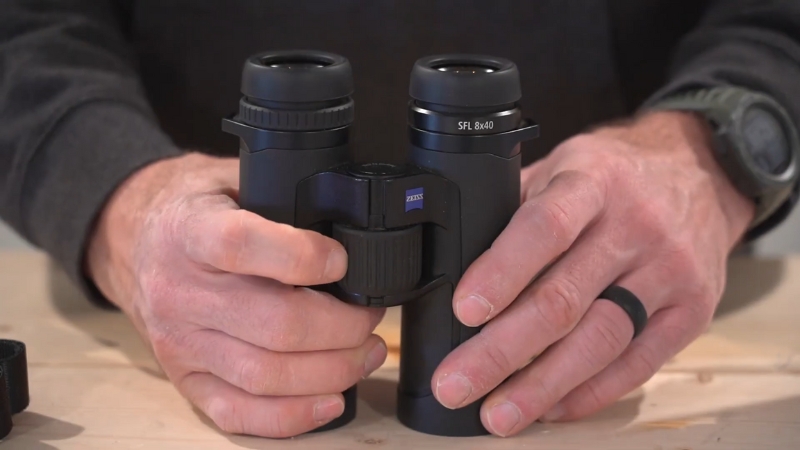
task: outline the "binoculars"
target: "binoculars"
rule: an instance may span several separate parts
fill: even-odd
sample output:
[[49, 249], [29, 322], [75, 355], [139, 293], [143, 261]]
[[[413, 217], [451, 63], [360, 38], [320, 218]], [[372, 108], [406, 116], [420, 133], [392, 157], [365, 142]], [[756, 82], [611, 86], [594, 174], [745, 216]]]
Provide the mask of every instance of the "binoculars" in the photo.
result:
[[[244, 64], [238, 113], [222, 120], [222, 130], [240, 137], [240, 206], [272, 221], [316, 231], [340, 242], [348, 252], [348, 270], [338, 283], [317, 287], [348, 303], [372, 307], [402, 306], [401, 339], [397, 416], [404, 425], [423, 433], [448, 436], [470, 436], [488, 434], [480, 420], [480, 400], [453, 411], [442, 406], [434, 397], [430, 383], [435, 369], [451, 351], [478, 333], [481, 328], [463, 326], [453, 313], [452, 298], [455, 287], [470, 264], [489, 248], [520, 205], [521, 142], [539, 136], [539, 125], [522, 117], [520, 76], [514, 62], [493, 56], [455, 54], [424, 57], [414, 64], [410, 76], [408, 112], [408, 164], [353, 163], [349, 145], [354, 120], [353, 79], [350, 61], [339, 55], [317, 51], [273, 51], [250, 56]], [[339, 418], [316, 431], [343, 426], [356, 416], [356, 386], [345, 392], [345, 411]]]

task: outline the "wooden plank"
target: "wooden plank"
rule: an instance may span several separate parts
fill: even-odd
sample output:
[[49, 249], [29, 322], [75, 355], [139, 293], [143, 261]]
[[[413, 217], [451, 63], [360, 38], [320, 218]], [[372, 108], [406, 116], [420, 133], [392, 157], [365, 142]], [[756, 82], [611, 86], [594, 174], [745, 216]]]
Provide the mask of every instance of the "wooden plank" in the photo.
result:
[[[16, 428], [0, 447], [13, 450], [138, 448], [181, 449], [312, 449], [389, 448], [438, 449], [448, 446], [470, 449], [542, 448], [555, 449], [706, 449], [800, 449], [800, 257], [779, 261], [733, 260], [726, 302], [710, 330], [641, 388], [602, 413], [575, 423], [550, 425], [537, 424], [515, 439], [485, 437], [457, 439], [428, 436], [404, 428], [394, 416], [397, 363], [396, 356], [361, 385], [358, 418], [340, 430], [284, 440], [272, 440], [223, 434], [182, 399], [166, 379], [133, 328], [120, 313], [101, 310], [85, 302], [40, 253], [0, 253], [0, 338], [18, 338], [28, 343], [32, 397], [31, 408], [15, 417]], [[395, 349], [399, 344], [399, 314], [392, 310], [378, 330]]]

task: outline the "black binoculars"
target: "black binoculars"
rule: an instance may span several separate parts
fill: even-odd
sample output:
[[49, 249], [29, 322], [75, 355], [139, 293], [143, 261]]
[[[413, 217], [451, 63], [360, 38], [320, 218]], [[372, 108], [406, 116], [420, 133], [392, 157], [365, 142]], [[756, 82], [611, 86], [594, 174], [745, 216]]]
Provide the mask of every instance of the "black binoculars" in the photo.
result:
[[[408, 110], [408, 164], [352, 163], [349, 146], [354, 115], [353, 78], [350, 62], [340, 55], [315, 51], [278, 51], [253, 55], [244, 63], [238, 114], [222, 120], [222, 130], [240, 137], [240, 206], [269, 220], [316, 231], [339, 241], [348, 252], [348, 270], [340, 282], [318, 287], [349, 303], [373, 307], [403, 306], [397, 416], [404, 425], [424, 433], [448, 436], [473, 436], [487, 433], [480, 420], [480, 400], [457, 410], [446, 409], [435, 398], [430, 385], [434, 370], [452, 350], [479, 332], [480, 328], [463, 326], [453, 313], [452, 298], [456, 285], [471, 263], [490, 247], [520, 205], [521, 142], [538, 136], [539, 125], [522, 118], [520, 77], [515, 63], [499, 57], [455, 54], [420, 58], [411, 69]], [[345, 413], [321, 429], [332, 429], [348, 423], [356, 414], [356, 386], [345, 392]]]

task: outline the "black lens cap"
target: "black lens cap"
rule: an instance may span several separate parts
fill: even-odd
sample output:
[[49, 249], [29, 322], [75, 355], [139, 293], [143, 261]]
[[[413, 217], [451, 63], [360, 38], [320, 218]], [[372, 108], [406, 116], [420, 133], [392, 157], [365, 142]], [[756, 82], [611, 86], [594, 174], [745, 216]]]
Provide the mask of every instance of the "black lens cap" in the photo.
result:
[[418, 60], [412, 69], [410, 81], [409, 94], [415, 100], [426, 103], [457, 107], [488, 107], [512, 104], [519, 101], [522, 96], [518, 69], [512, 61], [503, 58], [481, 55], [457, 54], [427, 56]]
[[259, 53], [247, 59], [243, 67], [241, 93], [248, 98], [270, 102], [281, 102], [298, 103], [328, 101], [347, 97], [353, 95], [354, 87], [351, 65], [348, 60], [342, 56], [326, 52], [306, 50], [290, 50]]

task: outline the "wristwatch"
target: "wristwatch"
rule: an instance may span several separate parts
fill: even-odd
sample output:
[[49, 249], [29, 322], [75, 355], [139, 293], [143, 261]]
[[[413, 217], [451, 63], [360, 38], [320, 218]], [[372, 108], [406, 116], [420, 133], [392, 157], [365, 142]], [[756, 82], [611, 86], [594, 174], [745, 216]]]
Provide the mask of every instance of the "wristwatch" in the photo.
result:
[[792, 196], [797, 186], [800, 160], [800, 140], [797, 127], [785, 109], [770, 96], [739, 87], [725, 86], [706, 89], [700, 89], [673, 95], [648, 106], [647, 110], [672, 110], [693, 111], [707, 119], [713, 130], [714, 152], [717, 161], [740, 193], [756, 202], [756, 211], [750, 230], [762, 224], [786, 204]]

